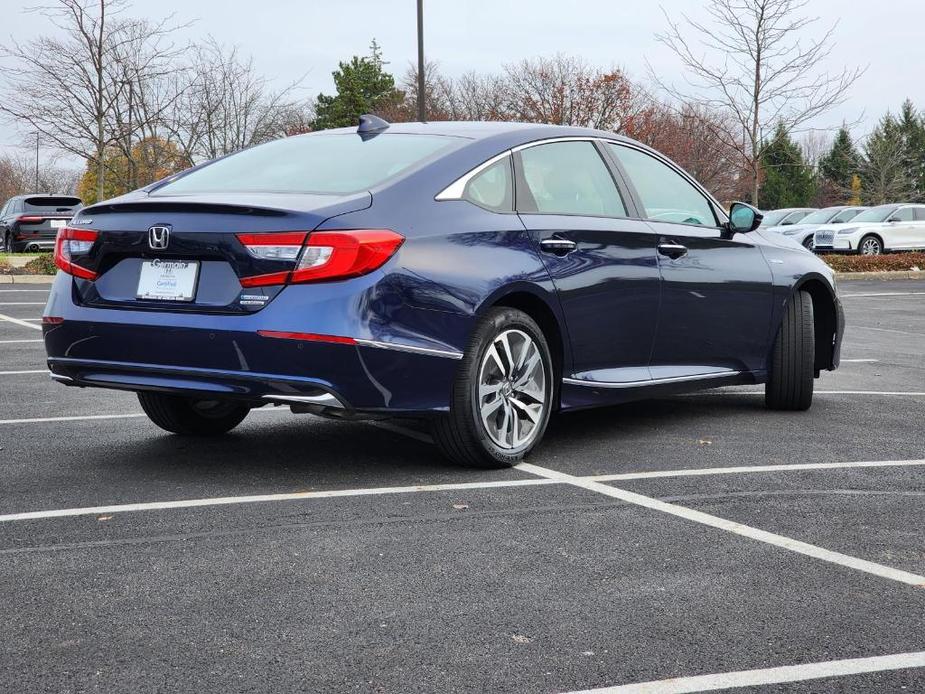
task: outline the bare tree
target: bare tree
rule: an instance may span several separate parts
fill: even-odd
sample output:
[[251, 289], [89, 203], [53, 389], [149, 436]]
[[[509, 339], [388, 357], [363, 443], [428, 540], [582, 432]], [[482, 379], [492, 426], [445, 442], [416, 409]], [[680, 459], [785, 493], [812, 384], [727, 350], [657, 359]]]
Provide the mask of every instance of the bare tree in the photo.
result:
[[44, 192], [70, 194], [75, 192], [79, 171], [58, 165], [59, 159], [56, 155], [44, 156], [36, 172], [36, 161], [33, 154], [11, 154], [0, 157], [0, 200], [5, 200], [15, 195]]
[[706, 7], [709, 23], [701, 23], [683, 14], [683, 22], [672, 20], [665, 11], [669, 29], [656, 37], [678, 56], [689, 74], [686, 88], [679, 88], [654, 75], [655, 80], [672, 96], [684, 102], [698, 102], [712, 109], [729, 109], [744, 136], [725, 143], [737, 148], [750, 173], [752, 201], [757, 200], [760, 177], [760, 153], [763, 141], [779, 123], [791, 132], [846, 100], [847, 89], [864, 71], [847, 68], [837, 73], [823, 72], [820, 66], [830, 54], [836, 24], [806, 40], [802, 37], [819, 19], [800, 15], [809, 0], [709, 0]]
[[178, 145], [191, 162], [207, 160], [282, 136], [306, 125], [306, 110], [310, 107], [294, 98], [301, 79], [279, 90], [270, 89], [266, 79], [258, 74], [251, 58], [241, 56], [237, 47], [226, 48], [210, 37], [201, 45], [189, 47], [190, 59], [188, 65], [178, 71], [170, 91], [175, 95], [161, 120], [169, 139]]
[[176, 27], [168, 26], [168, 20], [158, 23], [129, 19], [119, 15], [125, 8], [125, 0], [54, 0], [53, 4], [32, 9], [46, 17], [60, 31], [54, 36], [43, 36], [25, 43], [13, 41], [0, 51], [0, 56], [12, 64], [4, 70], [3, 81], [7, 97], [0, 104], [0, 111], [21, 125], [26, 124], [60, 149], [82, 158], [96, 166], [100, 195], [105, 177], [104, 156], [107, 146], [124, 134], [113, 126], [113, 109], [123, 90], [117, 81], [124, 77], [124, 66], [119, 66], [119, 56], [143, 50], [149, 54], [144, 63], [150, 64], [164, 57], [161, 41]]

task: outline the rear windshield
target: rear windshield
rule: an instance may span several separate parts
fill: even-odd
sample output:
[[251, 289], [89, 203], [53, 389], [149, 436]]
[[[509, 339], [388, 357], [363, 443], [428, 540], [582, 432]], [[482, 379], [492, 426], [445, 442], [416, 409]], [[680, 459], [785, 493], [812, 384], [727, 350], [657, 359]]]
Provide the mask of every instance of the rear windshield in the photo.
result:
[[217, 192], [262, 192], [335, 194], [363, 191], [382, 183], [421, 161], [439, 152], [459, 146], [464, 141], [443, 136], [384, 133], [364, 140], [356, 133], [297, 136], [275, 141], [245, 150], [205, 166], [157, 189], [153, 195], [166, 195]]
[[24, 199], [23, 212], [58, 213], [65, 213], [72, 212], [81, 206], [81, 199], [70, 196], [35, 196]]

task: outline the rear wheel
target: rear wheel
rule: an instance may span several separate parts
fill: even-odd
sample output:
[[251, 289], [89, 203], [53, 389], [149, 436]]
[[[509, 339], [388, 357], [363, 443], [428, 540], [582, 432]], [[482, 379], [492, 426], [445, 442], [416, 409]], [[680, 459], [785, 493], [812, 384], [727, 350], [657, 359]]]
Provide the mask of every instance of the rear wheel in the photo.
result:
[[8, 231], [3, 234], [2, 251], [6, 253], [13, 253], [14, 251], [12, 238], [12, 234]]
[[859, 245], [859, 253], [862, 255], [881, 255], [883, 251], [883, 247], [882, 243], [878, 237], [871, 235], [863, 238]]
[[520, 461], [541, 439], [549, 419], [554, 391], [552, 360], [544, 335], [536, 323], [526, 314], [516, 309], [498, 308], [489, 312], [478, 325], [461, 364], [453, 389], [450, 412], [432, 423], [435, 442], [447, 456], [460, 464], [488, 468], [510, 467]]
[[766, 405], [769, 409], [798, 411], [809, 409], [812, 403], [814, 379], [815, 339], [812, 297], [808, 292], [798, 291], [793, 296], [787, 308], [772, 351], [768, 380], [765, 387]]
[[250, 407], [231, 401], [200, 399], [156, 393], [139, 392], [138, 398], [144, 411], [151, 421], [159, 427], [170, 432], [183, 435], [217, 435], [226, 433], [238, 425], [247, 416]]

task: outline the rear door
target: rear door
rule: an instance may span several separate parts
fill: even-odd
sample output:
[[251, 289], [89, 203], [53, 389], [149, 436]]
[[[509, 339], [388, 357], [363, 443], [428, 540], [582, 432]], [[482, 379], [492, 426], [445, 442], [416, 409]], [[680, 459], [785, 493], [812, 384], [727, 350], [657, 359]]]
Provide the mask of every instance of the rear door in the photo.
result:
[[700, 187], [670, 163], [642, 149], [621, 143], [610, 143], [610, 147], [633, 188], [643, 215], [657, 235], [657, 256], [662, 279], [662, 295], [658, 327], [650, 367], [654, 379], [695, 377], [765, 368], [768, 348], [772, 299], [772, 275], [768, 264], [749, 234], [737, 234], [730, 239], [722, 234], [716, 207]]
[[910, 248], [915, 234], [915, 212], [913, 206], [905, 206], [898, 209], [888, 217], [887, 223], [883, 225], [882, 232], [884, 249], [905, 249]]
[[913, 208], [914, 216], [914, 221], [909, 227], [908, 233], [903, 239], [903, 248], [909, 250], [914, 250], [925, 249], [925, 206], [916, 206]]
[[566, 322], [573, 355], [572, 379], [608, 383], [631, 383], [649, 381], [648, 362], [654, 339], [659, 298], [659, 276], [655, 250], [655, 233], [636, 216], [631, 197], [619, 189], [623, 184], [605, 162], [601, 145], [590, 139], [567, 139], [529, 145], [515, 150], [516, 202], [519, 216], [541, 250], [542, 257], [556, 287]]

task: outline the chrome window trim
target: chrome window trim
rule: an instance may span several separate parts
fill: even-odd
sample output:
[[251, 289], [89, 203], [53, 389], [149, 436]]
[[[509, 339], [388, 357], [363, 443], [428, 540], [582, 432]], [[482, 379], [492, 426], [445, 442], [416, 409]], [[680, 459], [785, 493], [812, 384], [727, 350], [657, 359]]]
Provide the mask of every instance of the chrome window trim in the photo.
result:
[[563, 378], [562, 383], [569, 385], [575, 385], [608, 389], [618, 389], [687, 382], [693, 382], [728, 377], [742, 375], [743, 371], [727, 371], [715, 373], [655, 379], [642, 381], [616, 382], [607, 382], [583, 380], [571, 378]]
[[509, 149], [487, 160], [459, 178], [436, 195], [434, 199], [437, 201], [456, 200], [462, 200], [467, 186], [470, 180], [489, 167], [498, 162], [511, 155], [512, 150]]

